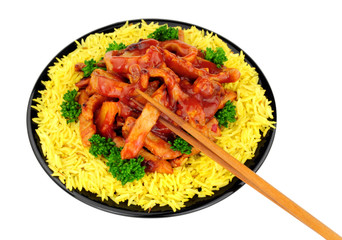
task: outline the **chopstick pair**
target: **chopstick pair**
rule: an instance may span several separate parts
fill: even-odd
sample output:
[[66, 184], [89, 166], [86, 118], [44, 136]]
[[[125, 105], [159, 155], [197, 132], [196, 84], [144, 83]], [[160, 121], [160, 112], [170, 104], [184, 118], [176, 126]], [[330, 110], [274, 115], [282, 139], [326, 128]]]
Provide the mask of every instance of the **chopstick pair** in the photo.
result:
[[302, 222], [326, 239], [342, 239], [338, 234], [317, 219], [263, 179], [245, 165], [241, 163], [232, 156], [193, 127], [177, 115], [140, 90], [136, 89], [137, 92], [151, 104], [171, 119], [182, 128], [187, 132], [185, 132], [161, 117], [159, 119], [160, 122], [172, 131], [190, 144], [221, 165], [241, 180], [253, 188]]

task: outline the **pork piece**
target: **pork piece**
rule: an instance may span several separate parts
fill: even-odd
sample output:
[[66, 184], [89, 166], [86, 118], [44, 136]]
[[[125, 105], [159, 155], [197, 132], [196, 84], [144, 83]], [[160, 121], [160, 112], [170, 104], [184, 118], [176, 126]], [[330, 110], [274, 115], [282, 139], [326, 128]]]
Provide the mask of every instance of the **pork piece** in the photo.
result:
[[237, 96], [237, 93], [234, 91], [227, 89], [225, 89], [225, 92], [224, 97], [223, 97], [219, 106], [218, 109], [222, 109], [229, 100], [232, 101], [236, 100]]
[[[144, 147], [148, 149], [151, 153], [162, 159], [173, 159], [178, 157], [183, 154], [179, 151], [175, 151], [170, 148], [171, 146], [170, 144], [157, 136], [151, 132], [149, 132], [146, 137], [144, 143]], [[122, 129], [122, 133], [124, 137], [127, 137], [129, 133], [132, 129], [135, 124], [136, 121], [137, 120], [131, 117], [128, 117], [126, 120], [124, 125]]]
[[121, 117], [126, 118], [130, 116], [134, 117], [138, 117], [138, 116], [137, 112], [122, 102], [120, 101], [118, 102], [117, 103], [118, 111], [118, 115]]
[[[158, 81], [151, 81], [153, 82], [149, 82], [149, 83], [146, 90], [144, 92], [150, 96], [159, 88], [160, 82]], [[147, 102], [147, 100], [141, 96], [139, 95], [138, 95], [135, 97], [134, 98], [137, 102], [143, 104], [141, 105], [145, 105]]]
[[88, 101], [89, 97], [85, 90], [84, 89], [79, 91], [80, 93], [78, 99], [78, 103], [82, 106]]
[[92, 135], [96, 133], [96, 127], [94, 123], [93, 124], [94, 114], [95, 110], [96, 110], [100, 107], [103, 102], [107, 100], [107, 98], [103, 96], [98, 94], [93, 94], [82, 106], [82, 111], [79, 117], [80, 125], [80, 133], [82, 140], [83, 145], [86, 146], [90, 146], [90, 144], [89, 140], [92, 136]]
[[236, 82], [240, 77], [240, 73], [237, 69], [233, 68], [223, 68], [223, 71], [219, 73], [215, 74], [208, 74], [208, 77], [209, 79], [217, 81], [221, 83], [225, 83]]
[[165, 84], [162, 84], [151, 96], [152, 98], [158, 102], [166, 107], [169, 107], [169, 100]]
[[91, 145], [91, 142], [90, 144], [89, 140], [96, 132], [96, 126], [94, 125], [92, 120], [87, 119], [81, 114], [80, 113], [79, 119], [80, 133], [83, 145], [86, 147]]
[[90, 77], [86, 77], [88, 78], [83, 78], [78, 82], [75, 84], [77, 88], [78, 87], [80, 89], [86, 88], [88, 86], [90, 79]]
[[[167, 93], [165, 84], [161, 85], [158, 89], [159, 83], [160, 85], [159, 81], [152, 81], [154, 82], [150, 82], [149, 86], [145, 93], [151, 96], [153, 94], [154, 97], [163, 105], [173, 111], [174, 111], [171, 104], [170, 103], [170, 98]], [[166, 141], [175, 137], [175, 135], [173, 132], [158, 121], [156, 123], [151, 130], [155, 135]], [[147, 102], [144, 98], [139, 95], [131, 99], [130, 104], [134, 103], [135, 105], [134, 109], [138, 109], [141, 111]], [[168, 119], [169, 121], [173, 121], [163, 114], [163, 118]], [[131, 114], [132, 117], [134, 117], [134, 114]], [[153, 85], [155, 86], [150, 86]]]
[[[134, 64], [129, 67], [129, 73], [125, 74], [131, 83], [127, 86], [122, 89], [121, 94], [119, 97], [121, 102], [122, 102], [135, 109], [141, 110], [136, 101], [130, 101], [135, 99], [134, 98], [139, 96], [137, 92], [136, 93], [136, 89], [138, 89], [145, 92], [149, 87], [149, 78], [150, 78], [147, 70], [145, 69], [141, 69], [139, 65], [138, 64]], [[150, 88], [149, 91], [151, 90]]]
[[120, 101], [116, 102], [109, 101], [105, 101], [107, 102], [103, 102], [101, 108], [96, 112], [95, 121], [96, 128], [98, 133], [102, 136], [113, 139], [116, 136], [115, 129], [121, 128], [124, 124], [124, 119], [130, 116], [134, 117], [138, 117], [137, 113], [128, 106]]
[[145, 166], [145, 172], [155, 172], [162, 173], [171, 174], [173, 173], [173, 169], [170, 163], [170, 162], [167, 161], [162, 159], [158, 159], [156, 160], [149, 160], [145, 161], [145, 159], [142, 163], [142, 165]]
[[[176, 136], [170, 129], [165, 126], [159, 121], [157, 121], [157, 122], [154, 126], [151, 131], [152, 132], [157, 136], [162, 139], [168, 142], [170, 140], [175, 138]], [[166, 118], [162, 113], [163, 118], [166, 119]], [[168, 120], [171, 121], [173, 120]]]
[[218, 96], [224, 95], [224, 89], [220, 83], [215, 81], [209, 80], [208, 78], [202, 77], [198, 77], [192, 86], [193, 92], [195, 94], [200, 94], [202, 98], [208, 99], [206, 98], [212, 98], [218, 95], [220, 95]]
[[208, 121], [205, 128], [201, 128], [200, 130], [202, 133], [204, 135], [210, 139], [210, 140], [215, 141], [217, 137], [221, 136], [221, 129], [220, 131], [218, 120], [215, 118], [213, 118], [209, 121]]
[[181, 89], [186, 93], [193, 98], [197, 98], [203, 108], [205, 115], [207, 121], [214, 117], [214, 116], [219, 109], [223, 108], [225, 104], [228, 100], [232, 101], [236, 99], [237, 95], [234, 91], [223, 88], [222, 84], [216, 81], [210, 80], [204, 77], [199, 77], [192, 85], [189, 80], [183, 79], [181, 80], [180, 85]]
[[[227, 68], [225, 66], [217, 67], [217, 64], [216, 64], [205, 59], [204, 58], [204, 54], [200, 53], [192, 63], [194, 68], [202, 69], [210, 73], [211, 74], [215, 74], [225, 71], [223, 70]], [[200, 57], [198, 56], [203, 55]]]
[[[138, 154], [138, 155], [143, 157], [144, 159], [142, 163], [145, 167], [145, 172], [156, 172], [161, 173], [172, 174], [173, 172], [172, 166], [171, 166], [170, 162], [167, 161], [159, 158], [144, 149], [141, 149]], [[116, 136], [113, 140], [116, 144], [117, 147], [122, 147], [125, 145], [125, 141], [122, 137]]]
[[161, 49], [161, 52], [162, 50], [164, 56], [164, 60], [168, 68], [172, 69], [175, 73], [181, 76], [188, 78], [192, 80], [196, 79], [199, 75], [199, 71], [207, 72], [205, 70], [194, 68], [191, 62], [185, 60], [180, 57], [177, 56], [171, 52], [165, 49]]
[[147, 39], [145, 40], [140, 40], [139, 42], [131, 44], [132, 45], [127, 46], [127, 48], [123, 50], [122, 56], [128, 57], [131, 56], [141, 56], [145, 54], [148, 49], [152, 46], [156, 46], [160, 43], [157, 40], [153, 39]]
[[107, 68], [108, 71], [115, 72], [119, 74], [127, 74], [129, 71], [130, 66], [135, 65], [135, 64], [139, 65], [141, 69], [144, 69], [158, 67], [164, 63], [163, 60], [163, 56], [159, 49], [158, 48], [154, 46], [150, 46], [147, 50], [145, 54], [141, 56], [115, 56], [116, 52], [110, 51], [105, 54], [104, 58]]
[[148, 69], [150, 77], [159, 77], [163, 79], [165, 84], [167, 87], [169, 94], [171, 98], [178, 102], [177, 109], [178, 109], [176, 113], [195, 127], [201, 126], [205, 126], [205, 114], [202, 107], [200, 102], [195, 98], [190, 97], [189, 95], [182, 91], [179, 85], [180, 79], [171, 69], [167, 68], [162, 68], [160, 69], [154, 68]]
[[222, 67], [222, 71], [214, 74], [209, 72], [205, 69], [200, 68], [196, 68], [192, 63], [180, 57], [165, 49], [162, 49], [166, 65], [179, 75], [186, 77], [193, 80], [201, 76], [213, 80], [223, 83], [236, 82], [240, 77], [240, 73], [237, 69], [231, 68]]
[[117, 135], [114, 131], [114, 124], [115, 118], [119, 110], [118, 103], [116, 102], [103, 102], [103, 103], [95, 118], [95, 124], [97, 129], [101, 136], [112, 139]]
[[[140, 150], [138, 155], [143, 157], [145, 161], [150, 161], [148, 160], [154, 161], [161, 160], [154, 155], [150, 153], [143, 148], [143, 149]], [[120, 148], [120, 147], [124, 147], [125, 143], [125, 139], [123, 137], [117, 136], [113, 138], [114, 143], [115, 141], [116, 146]]]
[[160, 114], [160, 112], [154, 107], [148, 103], [147, 103], [144, 108], [141, 114], [137, 120], [133, 128], [126, 139], [126, 143], [122, 151], [121, 150], [121, 155], [122, 159], [126, 159], [135, 158], [143, 147], [145, 139], [147, 135], [155, 124]]
[[124, 138], [127, 138], [135, 123], [136, 119], [132, 118], [133, 117], [128, 117], [125, 121], [125, 122], [122, 128], [122, 134]]
[[[152, 104], [147, 103], [144, 107], [133, 128], [126, 139], [126, 143], [122, 151], [121, 150], [121, 155], [122, 159], [127, 159], [136, 157], [140, 149], [142, 149], [146, 137], [156, 123], [160, 115], [160, 111], [151, 105]], [[164, 84], [158, 90], [153, 93], [151, 97], [161, 104], [168, 104], [167, 97], [167, 93]]]
[[131, 84], [138, 84], [140, 90], [144, 91], [147, 89], [149, 82], [149, 77], [148, 72], [144, 69], [142, 70], [138, 64], [135, 64], [130, 66], [127, 74], [127, 78], [130, 80]]
[[166, 40], [168, 41], [163, 41], [159, 43], [159, 46], [169, 51], [174, 53], [178, 56], [187, 61], [192, 62], [195, 60], [198, 54], [198, 50], [197, 48], [186, 43], [182, 41], [178, 40]]
[[101, 95], [109, 97], [119, 98], [122, 93], [124, 88], [130, 85], [124, 82], [123, 83], [122, 78], [116, 75], [112, 74], [111, 74], [101, 69], [95, 69], [91, 75], [91, 80], [90, 78], [89, 84], [86, 89], [88, 95], [91, 95], [95, 93], [101, 94]]
[[102, 103], [108, 99], [108, 98], [99, 94], [93, 94], [82, 106], [82, 113], [81, 113], [85, 118], [89, 120], [93, 120], [95, 110], [96, 110], [100, 107]]
[[204, 77], [199, 77], [191, 86], [182, 84], [185, 88], [190, 96], [196, 98], [200, 101], [203, 108], [205, 115], [207, 121], [214, 117], [215, 113], [219, 110], [223, 100], [227, 100], [226, 96], [226, 92], [222, 85], [218, 82], [209, 79]]

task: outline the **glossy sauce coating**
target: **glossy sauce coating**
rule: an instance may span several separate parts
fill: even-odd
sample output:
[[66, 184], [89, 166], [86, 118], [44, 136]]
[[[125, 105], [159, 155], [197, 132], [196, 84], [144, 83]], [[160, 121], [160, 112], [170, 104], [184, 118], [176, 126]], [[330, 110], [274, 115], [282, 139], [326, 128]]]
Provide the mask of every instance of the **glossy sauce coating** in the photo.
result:
[[[121, 154], [122, 159], [134, 158], [139, 155], [144, 157], [143, 164], [148, 172], [173, 173], [172, 167], [177, 167], [183, 164], [189, 156], [197, 154], [199, 150], [193, 149], [190, 155], [185, 154], [172, 150], [169, 143], [176, 135], [158, 121], [160, 112], [138, 95], [134, 89], [140, 89], [187, 121], [205, 135], [214, 140], [221, 132], [218, 122], [214, 117], [217, 111], [222, 108], [228, 100], [234, 101], [237, 96], [235, 92], [223, 88], [222, 83], [238, 81], [240, 74], [238, 70], [224, 67], [220, 68], [215, 64], [204, 59], [202, 51], [179, 40], [172, 40], [161, 42], [151, 39], [146, 39], [130, 45], [126, 49], [107, 52], [99, 64], [108, 70], [95, 69], [89, 78], [85, 78], [75, 84], [80, 90], [79, 101], [82, 105], [82, 112], [79, 118], [82, 141], [85, 146], [90, 146], [88, 139], [96, 133], [111, 139], [123, 148]], [[80, 63], [75, 66], [76, 71], [85, 66]]]

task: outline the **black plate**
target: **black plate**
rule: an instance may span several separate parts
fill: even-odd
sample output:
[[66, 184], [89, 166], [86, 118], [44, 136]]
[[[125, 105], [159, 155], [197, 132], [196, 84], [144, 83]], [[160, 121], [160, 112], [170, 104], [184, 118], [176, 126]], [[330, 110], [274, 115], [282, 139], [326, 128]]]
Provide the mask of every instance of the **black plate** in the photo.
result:
[[[175, 216], [193, 212], [210, 206], [226, 198], [239, 189], [244, 183], [235, 177], [228, 185], [215, 192], [214, 195], [203, 198], [194, 197], [185, 203], [186, 207], [174, 213], [171, 208], [167, 206], [162, 207], [156, 206], [148, 213], [138, 206], [127, 206], [127, 202], [117, 204], [111, 200], [103, 202], [95, 194], [85, 191], [81, 191], [75, 190], [71, 191], [67, 190], [64, 184], [56, 177], [51, 176], [52, 172], [48, 166], [45, 157], [42, 152], [39, 139], [35, 131], [38, 126], [31, 119], [37, 117], [37, 111], [30, 106], [34, 104], [32, 100], [36, 98], [40, 97], [39, 90], [45, 89], [44, 85], [40, 81], [49, 79], [47, 75], [49, 67], [54, 65], [56, 58], [61, 58], [76, 49], [76, 43], [72, 42], [53, 58], [40, 75], [34, 87], [29, 100], [27, 111], [27, 126], [29, 139], [33, 150], [40, 164], [53, 181], [68, 193], [77, 199], [93, 207], [109, 212], [122, 215], [136, 217], [156, 217]], [[258, 170], [265, 160], [271, 147], [275, 134], [275, 129], [271, 129], [259, 144], [253, 159], [246, 161], [245, 165], [255, 172]], [[269, 84], [261, 70], [253, 60], [244, 52], [246, 62], [250, 65], [255, 68], [259, 75], [259, 83], [266, 91], [265, 95], [271, 102], [275, 122], [276, 120], [276, 111], [275, 100]], [[154, 22], [161, 24], [167, 24], [170, 26], [180, 26], [183, 28], [190, 28], [192, 25], [201, 30], [210, 31], [206, 29], [196, 25], [178, 21], [158, 19], [144, 19], [147, 23]], [[127, 21], [123, 21], [93, 31], [76, 40], [79, 42], [90, 34], [99, 33], [108, 33], [124, 25]], [[233, 43], [218, 34], [216, 35], [227, 43], [233, 52], [240, 53], [241, 49]], [[141, 18], [136, 20], [128, 21], [133, 24], [141, 22]]]

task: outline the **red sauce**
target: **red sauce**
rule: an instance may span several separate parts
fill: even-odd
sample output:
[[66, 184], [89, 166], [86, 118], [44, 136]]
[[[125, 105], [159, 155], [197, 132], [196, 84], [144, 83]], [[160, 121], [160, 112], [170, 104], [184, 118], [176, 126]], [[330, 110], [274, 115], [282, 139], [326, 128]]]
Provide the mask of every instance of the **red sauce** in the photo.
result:
[[145, 55], [139, 56], [133, 56], [129, 57], [121, 56], [110, 56], [110, 52], [105, 56], [105, 60], [106, 62], [111, 64], [106, 64], [110, 67], [109, 70], [120, 74], [126, 74], [129, 72], [129, 68], [133, 65], [135, 64], [139, 65], [141, 69], [153, 68], [158, 66], [163, 63], [163, 57], [156, 47], [152, 46], [146, 51]]
[[153, 161], [148, 161], [144, 160], [141, 165], [144, 166], [145, 166], [145, 172], [154, 172], [156, 170], [157, 166], [155, 162]]
[[121, 117], [126, 118], [133, 115], [133, 112], [132, 108], [131, 108], [125, 104], [120, 101], [118, 102], [120, 107], [119, 108], [119, 114]]
[[106, 96], [110, 97], [119, 98], [122, 92], [124, 87], [128, 86], [128, 84], [123, 82], [117, 81], [112, 79], [108, 79], [104, 77], [100, 76], [98, 78], [98, 89], [100, 94]]
[[125, 56], [127, 52], [128, 54], [126, 55], [133, 56], [140, 56], [145, 54], [148, 48], [149, 48], [152, 46], [156, 46], [160, 43], [156, 40], [152, 39], [147, 39], [145, 40], [141, 40], [137, 43], [132, 44], [127, 47], [124, 52], [124, 54]]
[[[107, 67], [107, 71], [95, 70], [90, 80], [85, 80], [78, 83], [79, 88], [87, 86], [84, 92], [90, 96], [95, 93], [107, 98], [102, 101], [114, 101], [119, 110], [108, 117], [103, 117], [104, 125], [100, 132], [111, 137], [115, 137], [116, 133], [126, 138], [123, 151], [121, 153], [123, 159], [134, 158], [142, 148], [148, 132], [152, 131], [162, 142], [175, 139], [175, 134], [157, 120], [160, 113], [156, 110], [150, 111], [139, 119], [140, 113], [143, 109], [143, 103], [137, 94], [136, 89], [150, 93], [153, 98], [200, 130], [207, 134], [216, 136], [220, 134], [219, 127], [213, 118], [219, 107], [226, 101], [229, 95], [220, 83], [238, 80], [240, 74], [237, 69], [219, 68], [213, 63], [203, 59], [203, 54], [196, 48], [177, 40], [166, 41], [162, 43], [152, 39], [146, 39], [130, 45], [124, 50], [111, 51], [106, 53], [103, 61]], [[168, 173], [172, 173], [172, 167], [166, 159], [155, 161], [150, 160], [142, 162], [146, 167], [146, 171]], [[125, 137], [124, 129], [129, 116], [133, 116], [140, 121], [138, 126]], [[85, 101], [81, 118], [99, 111], [95, 102], [89, 111], [85, 111], [93, 101], [84, 100], [82, 95], [81, 102]], [[84, 130], [92, 130], [92, 126], [87, 122], [83, 121], [82, 130], [83, 135], [82, 140], [86, 143], [88, 136]], [[156, 153], [155, 149], [144, 146], [152, 153]], [[154, 118], [152, 112], [158, 113]], [[157, 83], [152, 85], [151, 81]]]
[[195, 110], [196, 106], [200, 106], [203, 109], [205, 116], [206, 119], [210, 119], [214, 116], [217, 111], [222, 99], [222, 98], [221, 94], [217, 94], [222, 90], [219, 85], [215, 86], [216, 85], [205, 88], [202, 87], [204, 86], [199, 86], [200, 88], [200, 92], [199, 90], [197, 94], [194, 90], [194, 85], [196, 84], [191, 84], [188, 80], [184, 79], [182, 79], [180, 83], [180, 86], [182, 90], [190, 96], [190, 100], [186, 102], [183, 103], [187, 105], [187, 109], [189, 110], [191, 108]]
[[156, 135], [166, 141], [170, 141], [170, 140], [174, 139], [175, 135], [170, 129], [166, 127], [158, 121], [157, 122], [153, 127], [151, 131]]
[[212, 131], [216, 133], [218, 129], [218, 125], [217, 124], [213, 124], [211, 128], [211, 132]]
[[193, 65], [195, 68], [206, 69], [208, 70], [210, 74], [216, 74], [222, 71], [222, 68], [218, 68], [216, 64], [213, 63], [202, 58], [196, 58], [196, 59], [193, 63]]

